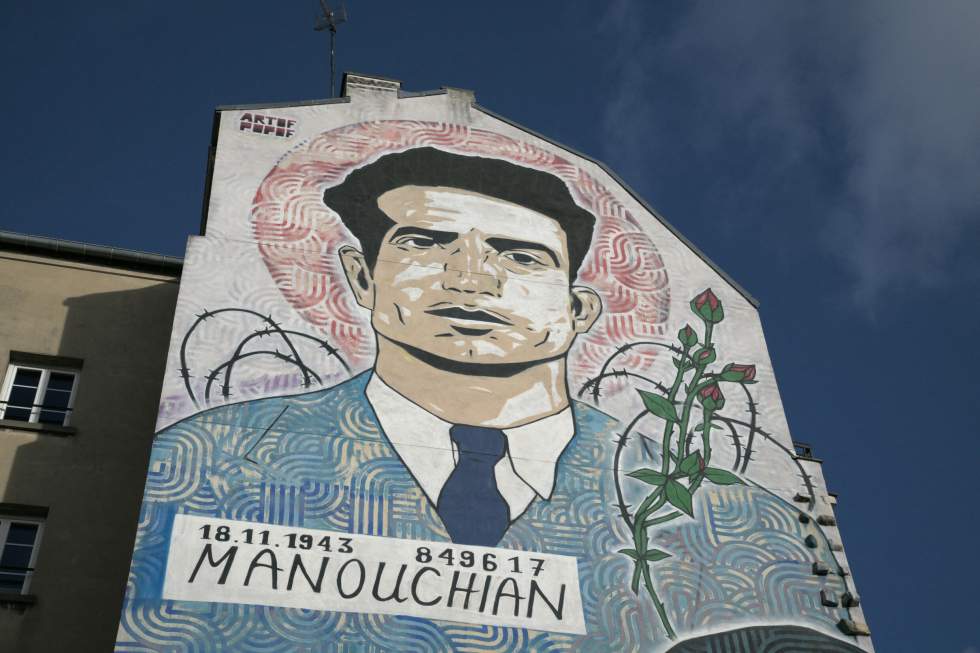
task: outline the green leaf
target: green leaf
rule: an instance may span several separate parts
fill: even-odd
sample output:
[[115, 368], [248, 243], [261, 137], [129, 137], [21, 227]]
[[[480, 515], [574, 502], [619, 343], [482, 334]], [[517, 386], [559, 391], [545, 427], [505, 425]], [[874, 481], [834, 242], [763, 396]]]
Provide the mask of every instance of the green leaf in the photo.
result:
[[667, 477], [661, 473], [651, 469], [641, 469], [629, 473], [626, 475], [655, 486], [662, 486], [667, 481]]
[[672, 403], [662, 396], [641, 390], [638, 391], [641, 397], [647, 410], [654, 415], [672, 422], [679, 422], [675, 408]]
[[684, 371], [693, 369], [693, 365], [688, 358], [684, 358], [683, 360], [679, 358], [672, 358], [673, 365], [679, 370]]
[[626, 555], [632, 559], [636, 560], [640, 557], [636, 550], [632, 549], [620, 549], [618, 552]]
[[690, 476], [700, 470], [699, 462], [700, 452], [697, 451], [692, 453], [682, 460], [678, 467], [678, 468], [685, 476]]
[[671, 554], [660, 550], [655, 549], [651, 549], [643, 556], [643, 560], [650, 562], [656, 562], [662, 560], [666, 558], [671, 557]]
[[709, 467], [705, 469], [705, 475], [707, 479], [716, 484], [723, 485], [742, 484], [741, 478], [726, 470]]
[[676, 480], [669, 479], [665, 487], [665, 495], [669, 503], [693, 518], [693, 499], [689, 490]]

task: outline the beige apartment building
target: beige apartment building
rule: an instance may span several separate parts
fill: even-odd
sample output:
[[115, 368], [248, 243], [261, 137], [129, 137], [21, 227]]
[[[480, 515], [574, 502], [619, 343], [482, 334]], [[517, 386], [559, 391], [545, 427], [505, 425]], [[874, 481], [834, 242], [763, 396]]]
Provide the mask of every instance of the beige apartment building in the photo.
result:
[[0, 651], [106, 651], [112, 648], [122, 601], [159, 396], [181, 268], [181, 259], [57, 240], [0, 232], [0, 360], [3, 364], [0, 411]]

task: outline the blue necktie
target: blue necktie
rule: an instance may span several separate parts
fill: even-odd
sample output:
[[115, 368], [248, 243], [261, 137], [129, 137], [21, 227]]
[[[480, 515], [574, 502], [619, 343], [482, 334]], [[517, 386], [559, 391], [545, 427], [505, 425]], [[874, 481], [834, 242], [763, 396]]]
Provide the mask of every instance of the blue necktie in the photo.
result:
[[502, 458], [506, 449], [506, 440], [502, 430], [464, 425], [453, 425], [450, 430], [450, 436], [457, 447], [458, 461], [438, 496], [437, 511], [453, 542], [473, 545], [496, 546], [509, 526], [509, 510], [506, 502], [497, 488], [493, 468]]

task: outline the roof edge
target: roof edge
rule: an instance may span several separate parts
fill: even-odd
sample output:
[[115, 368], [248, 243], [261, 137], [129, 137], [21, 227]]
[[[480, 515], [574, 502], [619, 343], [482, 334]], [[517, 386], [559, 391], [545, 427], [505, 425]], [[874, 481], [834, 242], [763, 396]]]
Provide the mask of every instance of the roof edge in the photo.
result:
[[668, 221], [628, 184], [608, 166], [601, 161], [566, 145], [484, 107], [475, 101], [472, 106], [476, 109], [488, 115], [588, 161], [596, 165], [613, 179], [617, 183], [635, 200], [658, 220], [676, 237], [692, 251], [757, 309], [761, 304], [756, 298], [715, 263]]
[[337, 98], [331, 98], [311, 100], [281, 102], [277, 102], [231, 105], [220, 105], [215, 108], [216, 112], [239, 110], [253, 110], [283, 108], [348, 103], [351, 101], [349, 97], [339, 97]]
[[183, 264], [182, 258], [127, 249], [31, 235], [8, 231], [0, 230], [0, 250], [13, 251], [31, 254], [48, 256], [94, 264], [173, 276], [180, 276]]
[[[596, 165], [619, 185], [646, 210], [650, 213], [697, 256], [728, 283], [756, 309], [760, 308], [760, 302], [747, 290], [725, 271], [684, 235], [605, 163], [491, 110], [474, 101], [471, 106], [485, 114], [575, 155]], [[352, 100], [347, 94], [342, 97], [318, 100], [244, 105], [224, 105], [216, 108], [216, 114], [230, 110], [250, 110], [346, 103]], [[343, 74], [342, 87], [348, 76], [372, 78], [398, 85], [397, 97], [401, 99], [447, 94], [449, 86], [434, 90], [417, 92], [407, 92], [400, 89], [401, 80], [375, 75], [365, 75], [348, 71]], [[203, 236], [207, 220], [207, 205], [202, 216], [201, 233]], [[216, 145], [216, 126], [212, 133], [212, 145]], [[206, 194], [210, 195], [208, 187]]]

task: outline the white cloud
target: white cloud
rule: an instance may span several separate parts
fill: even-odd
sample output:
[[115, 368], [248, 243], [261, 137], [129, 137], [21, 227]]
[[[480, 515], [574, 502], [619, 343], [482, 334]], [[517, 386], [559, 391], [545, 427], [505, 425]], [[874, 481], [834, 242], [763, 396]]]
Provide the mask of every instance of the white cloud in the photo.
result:
[[[796, 175], [825, 174], [829, 151], [839, 177], [819, 203], [827, 216], [824, 239], [853, 273], [855, 299], [872, 300], [893, 289], [924, 288], [949, 281], [957, 272], [950, 261], [964, 246], [963, 239], [980, 231], [980, 39], [976, 38], [980, 4], [969, 0], [926, 3], [884, 0], [860, 3], [694, 3], [679, 17], [662, 17], [646, 3], [622, 1], [612, 5], [603, 24], [604, 34], [619, 44], [613, 63], [616, 87], [605, 117], [606, 143], [619, 165], [650, 168], [658, 139], [678, 138], [677, 127], [689, 141], [692, 154], [723, 156], [731, 134], [765, 149], [769, 172], [746, 171], [743, 178], [726, 180], [743, 193], [788, 169]], [[685, 87], [686, 117], [665, 107], [676, 100], [662, 91]], [[663, 29], [650, 28], [660, 19], [673, 21]]]
[[867, 296], [894, 283], [909, 283], [926, 286], [945, 281], [956, 272], [945, 264], [961, 237], [980, 223], [980, 42], [975, 31], [980, 23], [980, 2], [900, 3], [878, 8], [862, 49], [861, 74], [852, 98], [841, 103], [852, 138], [853, 163], [849, 175], [849, 196], [844, 206], [855, 236], [847, 253], [857, 273], [859, 295]]

